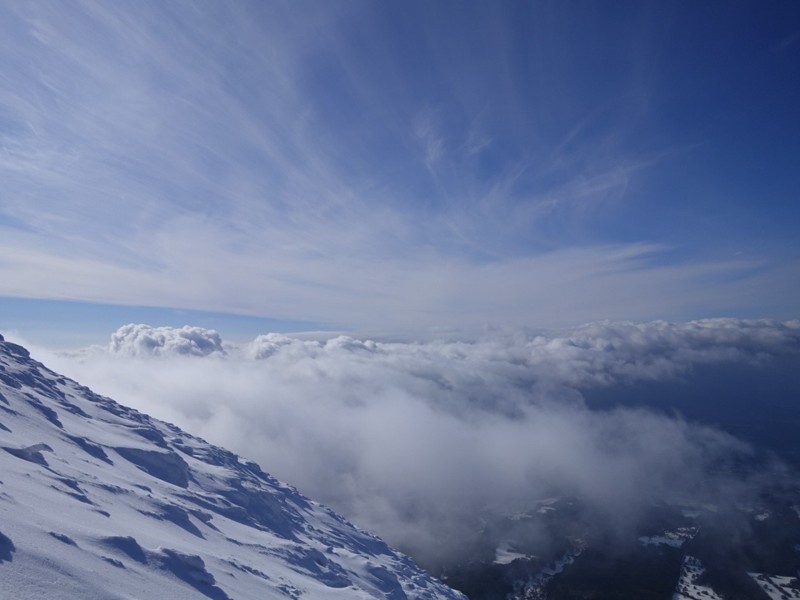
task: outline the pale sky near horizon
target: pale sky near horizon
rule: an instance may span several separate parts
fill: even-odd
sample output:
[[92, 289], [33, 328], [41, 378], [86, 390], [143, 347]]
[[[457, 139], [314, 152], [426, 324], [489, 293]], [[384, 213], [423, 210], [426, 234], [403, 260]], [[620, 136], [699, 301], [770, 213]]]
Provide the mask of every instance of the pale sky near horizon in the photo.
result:
[[308, 329], [375, 331], [466, 330], [487, 325], [556, 326], [605, 319], [687, 319], [719, 316], [797, 318], [800, 301], [800, 4], [793, 2], [370, 2], [10, 1], [0, 3], [0, 329], [68, 338], [91, 326], [109, 333], [125, 322], [148, 320], [153, 326], [189, 324], [258, 332]]

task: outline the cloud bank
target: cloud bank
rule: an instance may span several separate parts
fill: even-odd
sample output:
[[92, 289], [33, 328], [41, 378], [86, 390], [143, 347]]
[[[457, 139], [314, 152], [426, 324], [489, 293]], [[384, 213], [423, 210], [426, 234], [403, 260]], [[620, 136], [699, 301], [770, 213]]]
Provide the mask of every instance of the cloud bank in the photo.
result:
[[686, 378], [703, 365], [735, 365], [756, 369], [781, 357], [796, 366], [800, 357], [800, 322], [715, 319], [684, 323], [600, 323], [560, 332], [495, 332], [473, 341], [380, 342], [342, 336], [323, 341], [266, 333], [246, 345], [224, 349], [216, 333], [195, 328], [171, 329], [129, 324], [116, 332], [109, 347], [47, 358], [56, 368], [104, 394], [183, 427], [259, 462], [264, 468], [427, 562], [452, 560], [478, 534], [480, 513], [488, 508], [504, 511], [522, 510], [550, 494], [576, 494], [615, 527], [630, 527], [652, 500], [735, 502], [759, 487], [752, 477], [731, 476], [732, 466], [752, 452], [749, 447], [723, 432], [641, 408], [590, 409], [584, 400], [585, 391], [600, 388], [612, 390], [640, 382], [663, 382]]

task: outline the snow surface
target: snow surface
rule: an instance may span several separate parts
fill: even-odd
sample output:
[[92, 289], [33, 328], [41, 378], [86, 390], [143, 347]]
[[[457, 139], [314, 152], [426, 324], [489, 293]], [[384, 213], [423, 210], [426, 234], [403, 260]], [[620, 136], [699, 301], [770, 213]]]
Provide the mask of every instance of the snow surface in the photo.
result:
[[671, 531], [664, 531], [661, 535], [651, 536], [643, 536], [638, 538], [639, 543], [644, 546], [653, 545], [665, 545], [677, 548], [681, 547], [688, 541], [694, 538], [697, 532], [697, 528], [691, 527], [681, 527]]
[[672, 600], [724, 600], [711, 587], [699, 585], [697, 581], [705, 570], [700, 560], [687, 554], [684, 558], [679, 580]]
[[493, 564], [499, 564], [504, 565], [509, 564], [515, 560], [520, 559], [527, 559], [531, 557], [526, 554], [518, 552], [513, 549], [512, 542], [508, 541], [502, 541], [496, 549], [496, 557]]
[[575, 562], [575, 561], [585, 549], [587, 544], [582, 540], [577, 539], [573, 541], [573, 548], [568, 551], [558, 559], [525, 581], [517, 582], [514, 587], [514, 591], [508, 596], [508, 600], [520, 599], [529, 600], [542, 600], [546, 598], [546, 587], [550, 579], [554, 576], [564, 571], [564, 569]]
[[0, 597], [27, 600], [46, 598], [96, 600], [151, 598], [227, 600], [257, 598], [325, 599], [350, 598], [386, 598], [392, 600], [463, 600], [463, 596], [423, 572], [409, 558], [390, 549], [382, 540], [351, 525], [332, 511], [312, 501], [232, 453], [99, 395], [32, 360], [25, 349], [0, 338]]
[[748, 573], [768, 596], [771, 600], [800, 600], [800, 581], [795, 577], [768, 575], [760, 573]]

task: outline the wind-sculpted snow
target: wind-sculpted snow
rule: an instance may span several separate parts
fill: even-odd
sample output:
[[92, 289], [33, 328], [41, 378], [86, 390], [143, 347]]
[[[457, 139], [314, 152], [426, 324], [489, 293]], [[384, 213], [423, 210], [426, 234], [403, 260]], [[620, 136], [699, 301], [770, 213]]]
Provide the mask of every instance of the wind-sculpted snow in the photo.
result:
[[[452, 558], [479, 532], [481, 511], [488, 506], [512, 512], [555, 493], [574, 494], [605, 515], [611, 527], [633, 527], [637, 513], [655, 497], [717, 501], [758, 490], [760, 481], [729, 476], [723, 467], [741, 462], [751, 450], [732, 436], [674, 415], [668, 404], [663, 411], [621, 407], [613, 400], [600, 411], [587, 402], [591, 393], [604, 392], [614, 400], [644, 382], [665, 385], [698, 375], [712, 381], [730, 374], [769, 372], [776, 365], [786, 373], [800, 373], [800, 321], [710, 319], [685, 323], [596, 323], [564, 331], [496, 331], [474, 340], [387, 342], [340, 336], [325, 340], [269, 333], [239, 347], [223, 343], [228, 353], [208, 358], [163, 353], [154, 361], [99, 349], [70, 356], [52, 356], [61, 370], [108, 394], [267, 464], [272, 472], [418, 557]], [[728, 394], [701, 400], [716, 403], [714, 410], [722, 415], [731, 399]], [[125, 326], [122, 331], [150, 329], [145, 326]], [[726, 369], [704, 376], [706, 368]], [[233, 515], [242, 508], [226, 507]]]
[[0, 339], [0, 394], [0, 448], [0, 597], [21, 600], [48, 598], [102, 599], [147, 598], [238, 600], [250, 598], [390, 598], [394, 600], [458, 600], [461, 596], [419, 570], [408, 558], [393, 551], [383, 541], [352, 526], [341, 517], [264, 473], [258, 466], [170, 425], [118, 404], [46, 369], [19, 348]]

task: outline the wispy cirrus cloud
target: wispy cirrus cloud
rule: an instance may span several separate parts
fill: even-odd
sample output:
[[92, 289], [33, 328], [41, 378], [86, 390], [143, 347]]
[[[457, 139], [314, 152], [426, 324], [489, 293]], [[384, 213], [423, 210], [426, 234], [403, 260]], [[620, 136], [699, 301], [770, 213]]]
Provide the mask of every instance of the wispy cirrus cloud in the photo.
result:
[[[0, 209], [0, 294], [170, 306], [309, 320], [352, 328], [472, 325], [478, 323], [571, 322], [610, 317], [646, 318], [758, 312], [789, 316], [796, 257], [767, 252], [738, 261], [719, 251], [678, 261], [669, 248], [687, 249], [696, 242], [650, 228], [641, 232], [626, 210], [641, 203], [642, 183], [677, 144], [666, 136], [640, 134], [655, 127], [648, 99], [655, 87], [642, 64], [653, 65], [657, 41], [621, 28], [618, 42], [607, 44], [597, 31], [563, 8], [468, 7], [461, 13], [419, 3], [402, 10], [365, 3], [201, 6], [193, 3], [122, 2], [118, 4], [41, 2], [3, 6], [0, 45], [4, 58], [0, 159], [3, 193]], [[591, 85], [593, 62], [569, 41], [583, 31], [610, 65], [607, 79]]]

